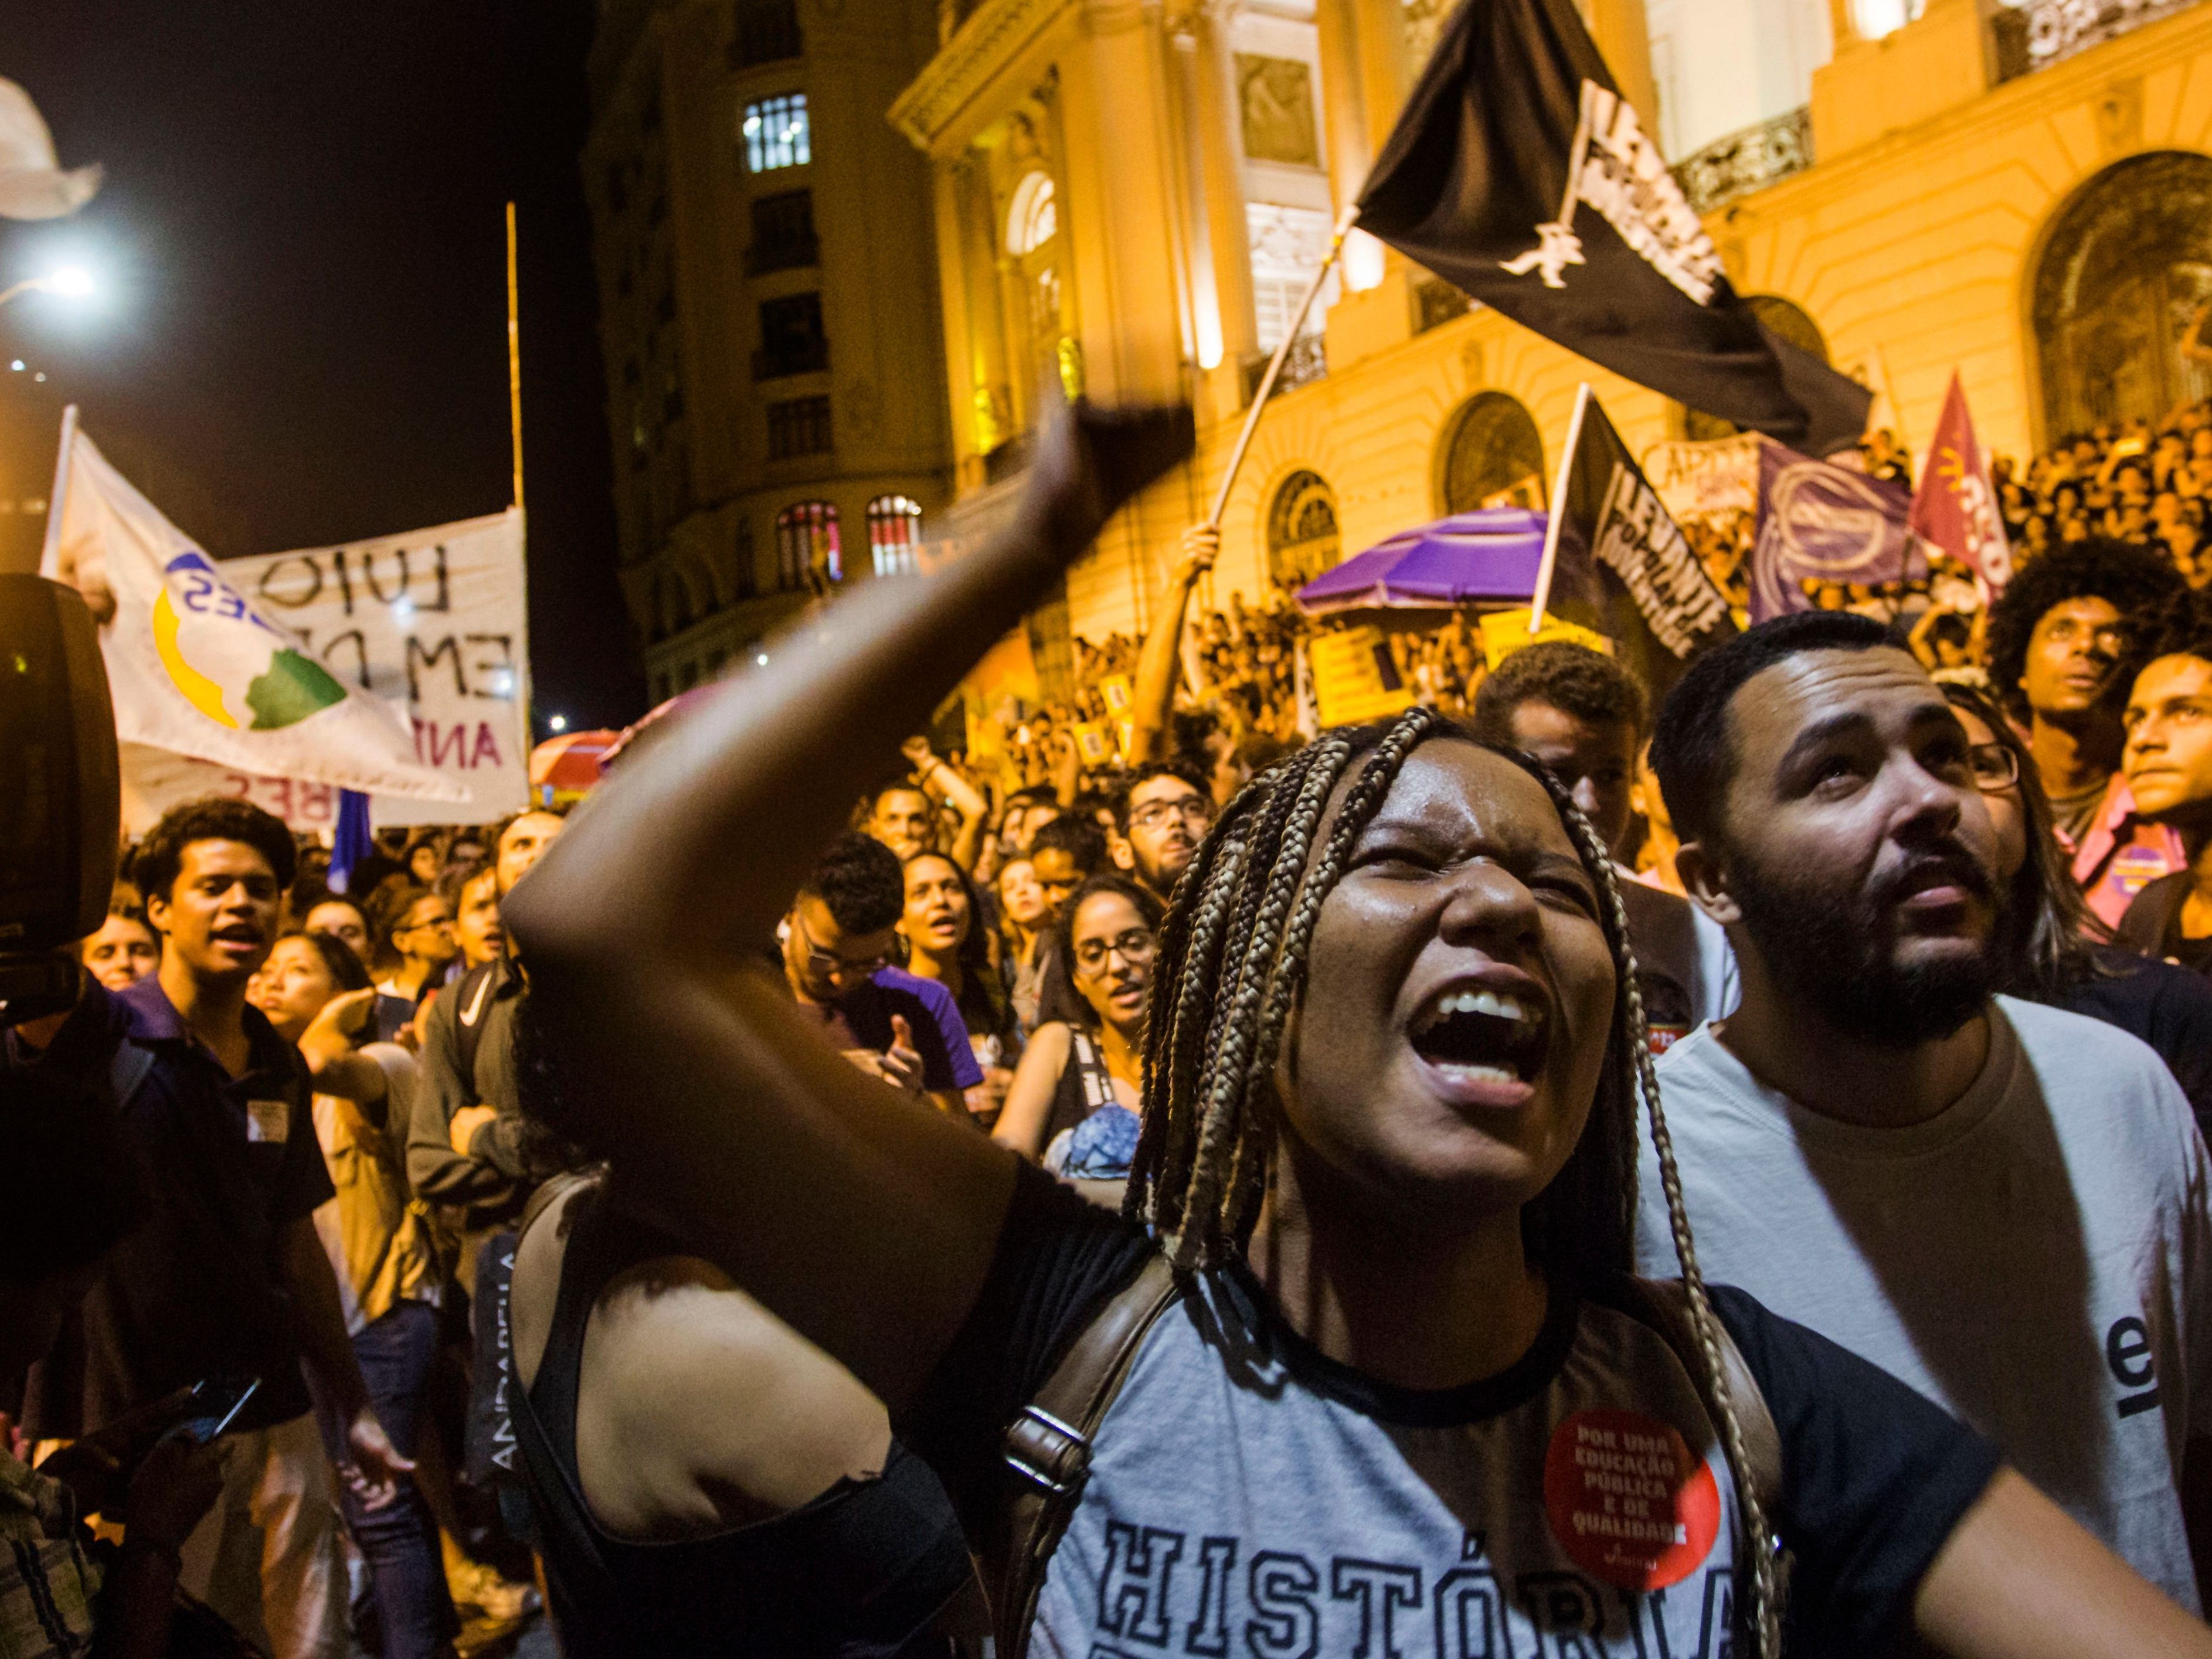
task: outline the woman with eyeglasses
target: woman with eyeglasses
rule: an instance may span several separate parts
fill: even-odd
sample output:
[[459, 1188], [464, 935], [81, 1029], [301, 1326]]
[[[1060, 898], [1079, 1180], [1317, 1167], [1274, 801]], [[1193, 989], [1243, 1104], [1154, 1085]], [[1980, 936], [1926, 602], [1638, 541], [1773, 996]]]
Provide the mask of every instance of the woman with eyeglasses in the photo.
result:
[[1102, 1202], [1118, 1205], [1136, 1146], [1146, 1001], [1162, 911], [1151, 892], [1121, 877], [1101, 873], [1078, 888], [1056, 926], [1060, 958], [1068, 964], [1076, 998], [1047, 1008], [1015, 1074], [993, 1139], [1035, 1159]]
[[375, 984], [378, 1040], [395, 1042], [413, 1019], [426, 990], [443, 982], [445, 969], [459, 951], [447, 902], [436, 892], [420, 887], [404, 887], [377, 906], [382, 923], [380, 940], [394, 966]]
[[2103, 1021], [2136, 1036], [2160, 1054], [2190, 1100], [2202, 1131], [2212, 1138], [2212, 982], [2171, 963], [2144, 958], [2110, 943], [2111, 933], [2087, 907], [2052, 832], [2053, 812], [2029, 755], [2014, 730], [1984, 695], [1970, 687], [1946, 684], [1942, 689], [1967, 732], [1974, 775], [1996, 830], [1999, 879], [2007, 891], [2005, 944], [2014, 963], [2008, 994]]

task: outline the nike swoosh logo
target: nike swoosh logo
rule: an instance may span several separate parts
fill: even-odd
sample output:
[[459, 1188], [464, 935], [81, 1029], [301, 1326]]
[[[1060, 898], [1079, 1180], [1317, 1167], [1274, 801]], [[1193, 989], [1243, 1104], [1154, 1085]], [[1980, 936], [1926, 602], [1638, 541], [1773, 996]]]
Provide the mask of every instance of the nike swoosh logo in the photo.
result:
[[491, 988], [492, 976], [488, 975], [480, 984], [471, 1001], [461, 1012], [460, 1018], [463, 1024], [472, 1027], [477, 1024]]

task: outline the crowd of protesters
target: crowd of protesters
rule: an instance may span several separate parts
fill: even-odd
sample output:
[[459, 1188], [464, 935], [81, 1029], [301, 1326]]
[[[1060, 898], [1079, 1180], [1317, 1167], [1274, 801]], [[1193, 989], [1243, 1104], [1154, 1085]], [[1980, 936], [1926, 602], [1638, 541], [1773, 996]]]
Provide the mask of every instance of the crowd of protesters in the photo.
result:
[[[1127, 491], [1188, 441], [1172, 422], [1080, 418], [1055, 430], [1022, 526], [897, 607], [856, 595], [842, 654], [793, 653], [631, 744], [580, 814], [538, 808], [481, 829], [389, 831], [334, 880], [328, 852], [234, 799], [176, 807], [134, 848], [70, 1008], [9, 1031], [9, 1134], [46, 1179], [1, 1229], [0, 1407], [0, 1653], [453, 1654], [465, 1616], [511, 1631], [548, 1598], [568, 1654], [971, 1654], [989, 1628], [1004, 1652], [1400, 1652], [1391, 1631], [1435, 1630], [1439, 1652], [1722, 1650], [1877, 1651], [1909, 1640], [1959, 1655], [2212, 1651], [2199, 1616], [2212, 1535], [2212, 562], [2203, 562], [2212, 407], [2090, 438], [1996, 473], [2016, 569], [1996, 594], [1945, 568], [1907, 590], [1825, 592], [1649, 687], [1603, 653], [1550, 641], [1488, 660], [1471, 618], [1390, 638], [1414, 707], [1376, 727], [1320, 731], [1297, 665], [1307, 623], [1280, 593], [1189, 613], [1218, 543], [1192, 532], [1152, 633], [1085, 642], [1056, 700], [981, 714], [961, 749], [884, 726], [944, 695]], [[1566, 1425], [1658, 1446], [1698, 1498], [1652, 1537], [1556, 1473]], [[209, 1448], [183, 1390], [256, 1380]], [[1705, 525], [1700, 552], [1732, 584], [1745, 527]], [[1903, 482], [1904, 453], [1880, 434], [1866, 468]]]

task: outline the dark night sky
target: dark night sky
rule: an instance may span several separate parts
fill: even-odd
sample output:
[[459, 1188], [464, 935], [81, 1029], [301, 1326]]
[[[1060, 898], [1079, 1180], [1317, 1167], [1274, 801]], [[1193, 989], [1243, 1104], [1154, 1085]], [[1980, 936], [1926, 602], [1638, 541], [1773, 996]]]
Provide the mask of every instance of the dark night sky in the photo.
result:
[[40, 225], [0, 222], [0, 284], [75, 257], [108, 279], [100, 306], [76, 315], [36, 294], [0, 312], [0, 352], [46, 369], [106, 454], [179, 525], [219, 555], [255, 553], [392, 532], [502, 508], [511, 495], [505, 339], [502, 202], [518, 199], [532, 640], [538, 716], [558, 709], [579, 725], [620, 724], [641, 710], [643, 690], [612, 576], [615, 538], [586, 221], [578, 180], [592, 0], [386, 0], [367, 6], [250, 0], [0, 0], [0, 74], [23, 85], [47, 118], [64, 164], [105, 163], [103, 192], [76, 218]]

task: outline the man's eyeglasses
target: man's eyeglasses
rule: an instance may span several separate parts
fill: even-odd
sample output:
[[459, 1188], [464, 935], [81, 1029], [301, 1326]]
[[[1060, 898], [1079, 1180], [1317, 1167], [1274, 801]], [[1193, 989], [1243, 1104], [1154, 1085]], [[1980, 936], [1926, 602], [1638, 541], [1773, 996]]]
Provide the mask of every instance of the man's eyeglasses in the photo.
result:
[[1210, 823], [1214, 813], [1213, 803], [1205, 798], [1194, 794], [1177, 800], [1156, 800], [1132, 811], [1130, 819], [1132, 827], [1150, 830], [1164, 825], [1171, 815], [1179, 816], [1187, 823], [1200, 826]]
[[2016, 784], [2021, 777], [2017, 754], [2004, 744], [1994, 741], [1971, 746], [1967, 751], [1967, 763], [1976, 787], [1984, 793], [1998, 793]]
[[806, 946], [808, 967], [817, 975], [834, 981], [862, 981], [888, 968], [902, 966], [904, 960], [904, 940], [902, 935], [892, 950], [863, 961], [849, 961], [815, 944], [803, 925], [793, 916], [793, 924], [801, 942]]
[[1147, 963], [1154, 956], [1158, 942], [1151, 929], [1133, 928], [1110, 939], [1087, 939], [1077, 945], [1075, 952], [1078, 966], [1087, 974], [1096, 974], [1104, 969], [1112, 955], [1117, 953], [1132, 964]]

